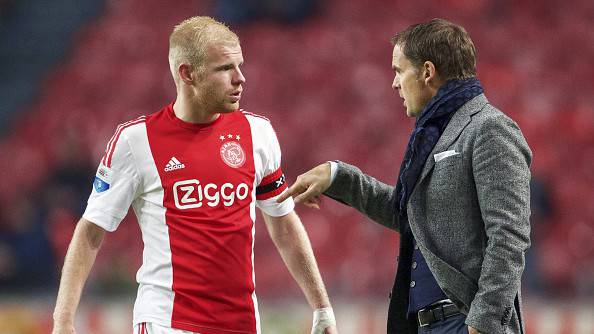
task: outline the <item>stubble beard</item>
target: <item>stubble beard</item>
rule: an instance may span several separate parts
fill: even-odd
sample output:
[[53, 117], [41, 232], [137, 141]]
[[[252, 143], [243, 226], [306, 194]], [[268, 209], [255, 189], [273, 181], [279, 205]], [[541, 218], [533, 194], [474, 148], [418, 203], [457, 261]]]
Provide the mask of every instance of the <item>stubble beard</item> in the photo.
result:
[[[228, 100], [226, 95], [220, 96], [214, 89], [210, 89], [206, 91], [205, 90], [204, 94], [196, 99], [196, 103], [213, 114], [218, 113], [229, 113], [234, 111], [239, 108], [239, 101], [236, 103], [232, 103]], [[233, 106], [237, 104], [237, 107]]]

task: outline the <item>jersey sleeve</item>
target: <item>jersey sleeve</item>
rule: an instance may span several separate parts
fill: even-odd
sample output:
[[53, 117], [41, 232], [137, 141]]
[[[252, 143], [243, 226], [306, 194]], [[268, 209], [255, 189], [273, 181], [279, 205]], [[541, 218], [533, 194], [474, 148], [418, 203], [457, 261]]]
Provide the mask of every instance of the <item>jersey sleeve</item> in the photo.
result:
[[84, 218], [101, 227], [107, 231], [115, 231], [127, 213], [130, 206], [133, 201], [137, 196], [140, 180], [129, 144], [125, 134], [119, 129], [109, 142], [107, 146], [105, 154], [98, 167], [93, 183], [93, 188], [88, 201], [87, 207], [83, 215]]
[[288, 187], [281, 166], [281, 149], [276, 135], [270, 123], [266, 121], [262, 131], [265, 136], [265, 144], [263, 164], [264, 176], [259, 184], [256, 188], [256, 204], [262, 211], [271, 216], [282, 216], [287, 214], [294, 210], [294, 203], [291, 197], [281, 203], [277, 203], [276, 200], [280, 194], [287, 190]]

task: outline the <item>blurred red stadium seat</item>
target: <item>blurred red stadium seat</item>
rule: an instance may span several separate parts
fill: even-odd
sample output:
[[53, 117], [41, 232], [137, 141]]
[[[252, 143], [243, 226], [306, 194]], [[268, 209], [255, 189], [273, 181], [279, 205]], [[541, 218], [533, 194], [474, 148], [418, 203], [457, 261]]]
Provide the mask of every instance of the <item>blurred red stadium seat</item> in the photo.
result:
[[[594, 71], [588, 61], [594, 58], [593, 29], [583, 11], [593, 6], [586, 0], [573, 1], [571, 7], [554, 1], [530, 2], [493, 9], [486, 1], [450, 1], [436, 9], [428, 5], [424, 12], [407, 1], [334, 1], [327, 1], [321, 14], [298, 26], [285, 27], [266, 23], [256, 23], [238, 28], [244, 51], [247, 86], [244, 108], [271, 117], [284, 150], [284, 165], [290, 180], [316, 163], [336, 158], [355, 163], [367, 172], [390, 184], [394, 181], [412, 123], [405, 118], [401, 102], [391, 89], [390, 50], [389, 39], [393, 33], [411, 23], [438, 15], [451, 18], [465, 26], [477, 44], [479, 74], [493, 103], [519, 122], [534, 153], [534, 172], [549, 183], [555, 205], [553, 228], [544, 240], [541, 258], [550, 281], [561, 286], [564, 277], [577, 275], [572, 269], [577, 260], [569, 251], [568, 226], [579, 221], [594, 227], [594, 173], [594, 117], [592, 96]], [[105, 16], [82, 33], [70, 57], [48, 77], [41, 97], [15, 124], [13, 133], [1, 143], [0, 169], [18, 168], [19, 172], [0, 185], [0, 199], [4, 207], [24, 189], [33, 193], [40, 187], [56, 165], [56, 153], [69, 132], [75, 131], [89, 158], [98, 162], [106, 143], [119, 122], [157, 110], [175, 97], [167, 63], [167, 39], [172, 26], [190, 13], [202, 15], [204, 8], [195, 8], [190, 1], [166, 7], [159, 1], [110, 1]], [[392, 284], [397, 236], [373, 224], [361, 223], [365, 218], [337, 205], [325, 203], [332, 209], [320, 212], [302, 211], [324, 273], [333, 282], [329, 284], [357, 294], [381, 293]], [[138, 264], [140, 243], [136, 228], [126, 228], [107, 245], [105, 253], [123, 255], [130, 242], [137, 247], [128, 260]], [[283, 284], [276, 286], [278, 258], [267, 258], [263, 250], [256, 262], [266, 270], [259, 275], [259, 283], [283, 291]], [[51, 226], [63, 226], [61, 214]], [[574, 51], [583, 54], [573, 63]], [[361, 275], [359, 285], [350, 275]], [[63, 252], [63, 242], [57, 240], [56, 244]], [[256, 247], [272, 247], [269, 242]]]

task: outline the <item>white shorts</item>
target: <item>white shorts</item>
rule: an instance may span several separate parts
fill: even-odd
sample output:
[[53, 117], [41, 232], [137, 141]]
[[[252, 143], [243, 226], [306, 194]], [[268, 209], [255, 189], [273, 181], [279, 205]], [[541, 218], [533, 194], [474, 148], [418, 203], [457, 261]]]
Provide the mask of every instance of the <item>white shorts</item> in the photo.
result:
[[133, 334], [201, 334], [196, 332], [192, 332], [166, 327], [153, 323], [139, 323], [134, 326]]

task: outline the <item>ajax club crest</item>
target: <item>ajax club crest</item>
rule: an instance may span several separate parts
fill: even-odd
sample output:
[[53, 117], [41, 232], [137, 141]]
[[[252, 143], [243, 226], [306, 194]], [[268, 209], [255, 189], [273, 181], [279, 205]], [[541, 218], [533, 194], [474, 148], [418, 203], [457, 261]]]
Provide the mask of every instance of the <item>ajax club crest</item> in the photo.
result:
[[[220, 148], [220, 155], [222, 159], [229, 167], [236, 168], [242, 167], [246, 160], [246, 156], [243, 149], [239, 143], [240, 137], [239, 135], [235, 136], [229, 135], [227, 137], [223, 136], [219, 137], [222, 141], [227, 138], [232, 140], [223, 143]], [[233, 141], [232, 139], [236, 139], [238, 141]]]

